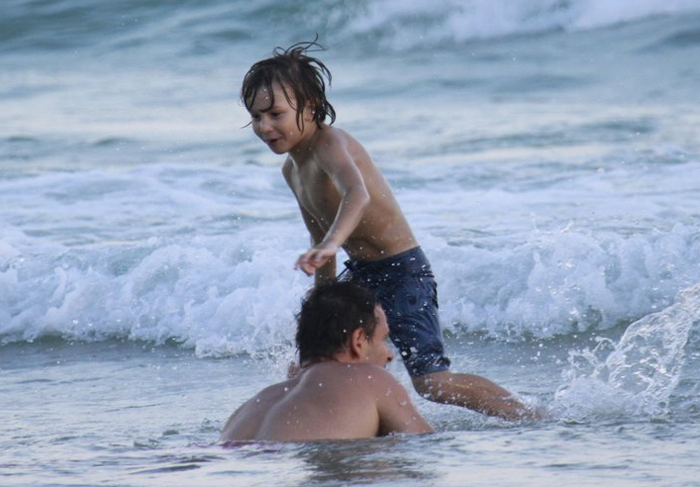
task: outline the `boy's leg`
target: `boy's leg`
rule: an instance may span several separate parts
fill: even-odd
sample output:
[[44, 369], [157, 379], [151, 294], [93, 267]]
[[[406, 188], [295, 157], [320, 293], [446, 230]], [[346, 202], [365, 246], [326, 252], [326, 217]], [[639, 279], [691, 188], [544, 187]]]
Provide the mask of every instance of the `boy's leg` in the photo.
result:
[[486, 378], [477, 375], [462, 373], [454, 373], [448, 370], [412, 377], [413, 384], [417, 392], [423, 397], [435, 402], [465, 407], [482, 413], [511, 420], [528, 419], [533, 419], [541, 417], [512, 397], [511, 393]]
[[381, 270], [356, 272], [351, 269], [350, 279], [365, 285], [377, 293], [388, 319], [392, 340], [398, 349], [415, 387], [420, 395], [435, 402], [458, 405], [484, 413], [511, 419], [531, 418], [537, 416], [512, 397], [509, 392], [487, 379], [476, 375], [449, 372], [450, 360], [445, 356], [438, 313], [437, 286], [431, 273], [429, 263], [419, 248], [418, 253], [410, 256], [411, 264], [401, 268], [401, 262], [394, 262]]

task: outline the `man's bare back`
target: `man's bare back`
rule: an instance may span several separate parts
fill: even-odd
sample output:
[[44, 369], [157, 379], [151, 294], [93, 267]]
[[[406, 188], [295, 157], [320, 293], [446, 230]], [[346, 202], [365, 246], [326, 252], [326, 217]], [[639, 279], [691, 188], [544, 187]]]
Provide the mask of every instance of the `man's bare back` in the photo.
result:
[[225, 426], [221, 437], [222, 441], [239, 440], [303, 441], [323, 439], [345, 439], [380, 436], [393, 432], [426, 432], [431, 430], [415, 411], [405, 390], [388, 371], [378, 366], [367, 364], [352, 364], [330, 361], [313, 365], [305, 369], [296, 378], [279, 383], [265, 389], [247, 402], [233, 414]]

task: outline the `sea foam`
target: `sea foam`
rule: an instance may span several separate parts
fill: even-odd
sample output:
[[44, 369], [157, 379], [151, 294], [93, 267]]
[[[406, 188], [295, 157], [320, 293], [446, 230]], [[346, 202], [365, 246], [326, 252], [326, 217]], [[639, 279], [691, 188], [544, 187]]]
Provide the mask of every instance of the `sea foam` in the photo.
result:
[[[73, 340], [131, 339], [162, 343], [171, 339], [204, 355], [225, 355], [262, 352], [293, 341], [293, 315], [304, 292], [313, 282], [291, 266], [306, 242], [295, 222], [274, 222], [239, 231], [229, 236], [152, 237], [140, 242], [70, 248], [56, 244], [42, 248], [4, 241], [0, 245], [0, 336], [3, 343], [57, 336]], [[677, 290], [693, 276], [700, 251], [691, 231], [678, 225], [671, 233], [647, 238], [612, 238], [601, 242], [580, 234], [548, 235], [509, 249], [484, 249], [450, 246], [443, 240], [425, 235], [424, 240], [438, 278], [443, 324], [454, 332], [485, 330], [499, 338], [549, 337], [594, 328], [607, 328], [652, 312], [672, 302]]]

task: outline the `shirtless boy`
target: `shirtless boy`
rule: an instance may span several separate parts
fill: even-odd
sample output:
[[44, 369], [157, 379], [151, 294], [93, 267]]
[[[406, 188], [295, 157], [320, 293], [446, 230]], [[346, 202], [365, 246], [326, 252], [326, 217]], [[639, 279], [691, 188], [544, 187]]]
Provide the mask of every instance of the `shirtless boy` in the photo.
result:
[[350, 258], [346, 265], [346, 278], [363, 284], [376, 293], [387, 316], [392, 340], [400, 352], [417, 393], [432, 401], [463, 406], [487, 414], [510, 419], [518, 419], [536, 416], [504, 389], [487, 379], [476, 375], [450, 372], [450, 360], [445, 356], [437, 310], [438, 306], [436, 284], [429, 264], [383, 176], [361, 144], [348, 133], [333, 126], [335, 112], [325, 95], [325, 77], [330, 85], [331, 75], [323, 63], [306, 53], [315, 43], [299, 43], [285, 50], [277, 47], [272, 57], [254, 64], [245, 76], [240, 96], [252, 119], [253, 132], [275, 153], [287, 155], [282, 172], [297, 200], [305, 224], [311, 236], [312, 246], [297, 259], [296, 266], [308, 275], [314, 275], [317, 284], [336, 280], [336, 255], [341, 246]]
[[317, 287], [307, 296], [298, 315], [296, 339], [302, 368], [300, 374], [292, 379], [268, 387], [249, 400], [234, 412], [226, 424], [221, 435], [221, 441], [248, 440], [303, 441], [372, 437], [394, 433], [425, 433], [434, 431], [412, 404], [407, 392], [384, 367], [394, 357], [387, 343], [389, 332], [386, 318], [376, 297], [368, 290], [349, 282], [340, 282]]

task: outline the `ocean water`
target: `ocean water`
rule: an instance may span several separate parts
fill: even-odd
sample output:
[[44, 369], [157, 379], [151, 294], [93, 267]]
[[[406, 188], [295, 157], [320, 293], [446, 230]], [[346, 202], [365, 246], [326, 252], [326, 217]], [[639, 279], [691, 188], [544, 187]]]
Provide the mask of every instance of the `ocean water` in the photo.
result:
[[[230, 485], [257, 486], [435, 485], [532, 486], [700, 486], [700, 67], [700, 4], [694, 0], [435, 0], [184, 1], [10, 0], [0, 4], [0, 419], [0, 486], [91, 486]], [[316, 37], [328, 50], [318, 53], [334, 74], [329, 96], [339, 115], [336, 124], [360, 139], [386, 175], [434, 268], [439, 285], [441, 317], [454, 370], [482, 374], [551, 413], [541, 422], [510, 423], [413, 398], [437, 431], [432, 435], [304, 444], [250, 444], [227, 450], [215, 444], [227, 415], [259, 389], [283, 378], [293, 354], [294, 314], [311, 280], [291, 268], [308, 241], [297, 207], [280, 174], [281, 160], [253, 136], [237, 92], [246, 69], [277, 47]], [[389, 367], [407, 387], [410, 381], [399, 362]]]

